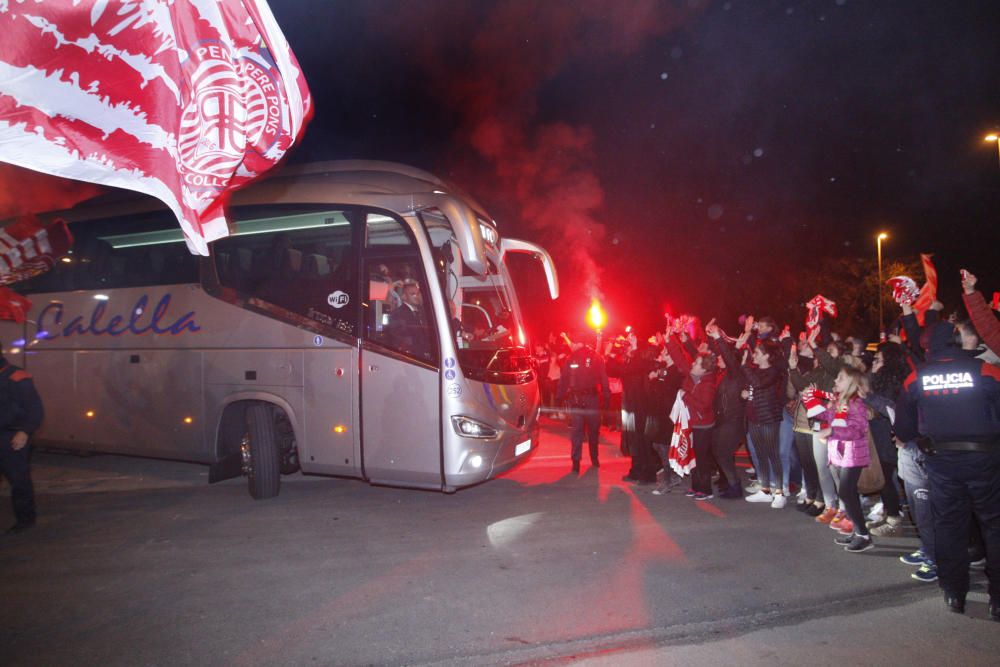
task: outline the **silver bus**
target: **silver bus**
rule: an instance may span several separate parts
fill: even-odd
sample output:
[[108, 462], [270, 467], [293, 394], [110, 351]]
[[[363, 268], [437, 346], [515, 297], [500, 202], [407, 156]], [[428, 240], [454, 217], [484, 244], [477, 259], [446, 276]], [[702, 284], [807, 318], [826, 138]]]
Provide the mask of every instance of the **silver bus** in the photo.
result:
[[211, 482], [245, 474], [253, 498], [270, 498], [279, 492], [281, 475], [295, 472], [359, 478], [375, 484], [450, 491], [486, 480], [512, 467], [538, 445], [539, 386], [506, 260], [511, 253], [528, 253], [540, 260], [552, 299], [558, 296], [557, 277], [549, 254], [532, 243], [502, 238], [483, 208], [452, 185], [422, 170], [385, 162], [343, 161], [289, 168], [234, 195], [230, 207], [233, 234], [210, 244], [210, 257], [191, 256], [173, 216], [153, 199], [113, 194], [43, 217], [67, 219], [75, 238], [73, 251], [49, 272], [11, 286], [33, 301], [26, 324], [0, 323], [8, 358], [31, 373], [46, 404], [47, 418], [35, 441], [44, 446], [209, 463]]

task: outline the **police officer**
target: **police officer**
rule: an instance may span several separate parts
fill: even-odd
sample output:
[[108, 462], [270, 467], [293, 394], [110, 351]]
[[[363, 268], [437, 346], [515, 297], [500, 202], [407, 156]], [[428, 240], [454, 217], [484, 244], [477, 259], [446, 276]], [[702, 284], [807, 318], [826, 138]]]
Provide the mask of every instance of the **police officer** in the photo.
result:
[[599, 467], [598, 444], [601, 415], [599, 405], [599, 392], [603, 393], [605, 404], [610, 401], [610, 391], [608, 378], [603, 358], [591, 348], [582, 343], [580, 336], [576, 336], [570, 346], [571, 353], [562, 370], [556, 397], [557, 404], [566, 399], [570, 411], [572, 471], [577, 474], [580, 469], [580, 462], [585, 429], [587, 430], [590, 458], [593, 467]]
[[29, 437], [40, 426], [43, 416], [43, 406], [30, 375], [23, 370], [9, 363], [2, 355], [2, 345], [0, 345], [0, 473], [10, 482], [12, 502], [16, 523], [5, 532], [10, 535], [20, 533], [34, 526], [36, 517], [34, 497], [29, 464], [30, 452]]
[[981, 526], [985, 545], [989, 580], [989, 612], [991, 620], [1000, 621], [1000, 369], [973, 357], [975, 344], [965, 342], [953, 324], [941, 321], [924, 333], [928, 361], [905, 380], [898, 405], [895, 427], [898, 439], [904, 441], [915, 440], [928, 455], [926, 465], [931, 487], [930, 501], [935, 534], [934, 547], [939, 581], [948, 609], [963, 614], [969, 585], [969, 565], [968, 548], [971, 515], [975, 514]]

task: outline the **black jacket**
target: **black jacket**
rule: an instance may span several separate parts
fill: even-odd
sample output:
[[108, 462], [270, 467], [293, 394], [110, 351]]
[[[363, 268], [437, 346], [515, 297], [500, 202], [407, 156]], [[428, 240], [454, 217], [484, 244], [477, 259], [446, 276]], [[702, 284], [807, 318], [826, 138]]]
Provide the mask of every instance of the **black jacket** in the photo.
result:
[[10, 435], [22, 430], [29, 435], [39, 428], [44, 416], [43, 406], [30, 374], [2, 359], [0, 367], [0, 429]]
[[957, 441], [996, 442], [1000, 435], [1000, 368], [984, 362], [961, 350], [937, 352], [931, 350], [928, 362], [910, 375], [904, 382], [897, 410], [895, 427], [898, 437], [906, 442], [920, 435], [930, 436], [937, 444]]
[[746, 385], [745, 377], [738, 371], [731, 371], [730, 359], [722, 354], [722, 346], [727, 345], [715, 339], [710, 339], [710, 346], [714, 352], [725, 359], [727, 368], [718, 384], [715, 401], [716, 423], [744, 423], [746, 416], [746, 406], [741, 394]]
[[746, 414], [749, 422], [755, 424], [780, 422], [782, 418], [786, 377], [781, 368], [773, 367], [765, 369], [741, 365], [736, 357], [735, 350], [727, 343], [719, 341], [719, 349], [726, 362], [727, 372], [742, 380], [742, 389], [750, 390], [751, 396], [747, 401]]
[[582, 347], [572, 353], [562, 370], [556, 398], [559, 403], [567, 398], [603, 395], [606, 405], [610, 400], [610, 391], [606, 369], [603, 358], [590, 348]]

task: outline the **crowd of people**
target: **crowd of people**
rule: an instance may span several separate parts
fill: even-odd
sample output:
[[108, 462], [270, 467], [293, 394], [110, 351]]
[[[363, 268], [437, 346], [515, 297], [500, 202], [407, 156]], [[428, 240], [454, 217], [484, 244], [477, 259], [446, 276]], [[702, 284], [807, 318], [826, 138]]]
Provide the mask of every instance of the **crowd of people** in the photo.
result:
[[[839, 335], [830, 317], [807, 321], [807, 329], [795, 335], [789, 325], [780, 330], [772, 317], [741, 316], [740, 329], [729, 336], [713, 319], [703, 326], [696, 316], [669, 317], [665, 329], [644, 340], [631, 331], [595, 346], [583, 331], [553, 337], [537, 350], [544, 401], [556, 416], [570, 419], [572, 471], [580, 472], [583, 436], [588, 435], [591, 466], [600, 466], [597, 447], [602, 405], [605, 425], [621, 434], [621, 451], [632, 459], [624, 480], [660, 495], [688, 487], [685, 495], [698, 502], [742, 499], [778, 510], [790, 506], [837, 531], [835, 542], [852, 554], [874, 549], [877, 538], [901, 535], [905, 507], [919, 535], [920, 549], [899, 559], [915, 568], [913, 579], [939, 582], [950, 610], [963, 612], [971, 565], [984, 565], [990, 577], [990, 618], [1000, 622], [1000, 371], [1000, 324], [976, 287], [976, 276], [961, 272], [968, 320], [943, 316], [943, 305], [936, 300], [925, 310], [915, 309], [914, 295], [900, 294], [901, 315], [883, 340], [870, 346], [859, 337]], [[745, 480], [737, 469], [736, 454], [744, 446], [752, 462]]]

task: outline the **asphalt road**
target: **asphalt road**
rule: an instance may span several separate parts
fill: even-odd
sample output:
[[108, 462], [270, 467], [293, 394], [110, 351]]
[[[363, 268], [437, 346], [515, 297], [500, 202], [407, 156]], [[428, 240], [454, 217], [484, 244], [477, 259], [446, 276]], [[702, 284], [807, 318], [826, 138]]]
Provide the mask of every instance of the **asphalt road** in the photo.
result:
[[297, 476], [286, 477], [278, 499], [251, 501], [240, 479], [209, 487], [206, 468], [195, 465], [108, 456], [86, 458], [36, 451], [35, 475], [40, 507], [40, 524], [27, 534], [0, 539], [0, 656], [3, 665], [336, 665], [397, 664], [472, 665], [579, 662], [594, 665], [805, 665], [1000, 665], [1000, 625], [987, 621], [985, 579], [976, 574], [966, 617], [945, 612], [936, 585], [915, 582], [897, 557], [916, 548], [914, 535], [880, 540], [876, 550], [851, 555], [833, 544], [835, 533], [792, 510], [726, 500], [697, 503], [677, 493], [659, 497], [619, 481], [628, 467], [609, 440], [602, 444], [603, 467], [570, 476], [564, 425], [548, 421], [539, 452], [505, 477], [452, 495], [374, 487], [358, 481]]

